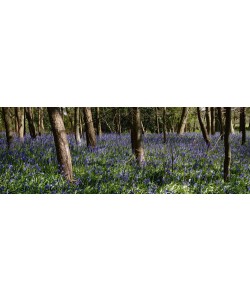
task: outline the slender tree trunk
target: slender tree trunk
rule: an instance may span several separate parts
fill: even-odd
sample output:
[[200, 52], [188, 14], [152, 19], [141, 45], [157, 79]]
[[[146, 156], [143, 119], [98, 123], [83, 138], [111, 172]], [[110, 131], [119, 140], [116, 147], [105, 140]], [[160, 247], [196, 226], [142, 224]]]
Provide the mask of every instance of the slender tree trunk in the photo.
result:
[[75, 137], [76, 143], [77, 145], [81, 145], [80, 128], [80, 111], [79, 107], [75, 107], [74, 110], [74, 121]]
[[224, 136], [224, 127], [222, 113], [222, 109], [223, 108], [219, 107], [217, 109], [218, 114], [218, 118], [220, 127], [220, 132], [221, 140], [223, 140]]
[[79, 130], [80, 134], [80, 138], [83, 138], [83, 127], [81, 113], [79, 108], [79, 124], [80, 126]]
[[92, 116], [91, 108], [89, 107], [85, 107], [83, 108], [86, 131], [86, 134], [87, 146], [92, 148], [96, 147], [96, 138], [94, 126]]
[[142, 120], [141, 122], [141, 126], [142, 134], [144, 135], [145, 134], [145, 130]]
[[230, 131], [230, 133], [234, 134], [234, 128], [233, 123], [231, 118]]
[[158, 113], [158, 109], [159, 108], [155, 107], [155, 112], [156, 124], [157, 134], [160, 134], [159, 120]]
[[206, 122], [207, 126], [206, 124], [207, 134], [210, 135], [211, 133], [211, 123], [210, 112], [210, 108], [208, 107], [206, 107], [206, 115], [205, 113], [206, 118]]
[[142, 139], [141, 120], [140, 108], [136, 107], [138, 108], [132, 108], [133, 120], [132, 128], [133, 136], [133, 140], [134, 145], [132, 145], [132, 150], [134, 146], [134, 151], [137, 163], [141, 166], [145, 159], [144, 156], [144, 152]]
[[131, 108], [131, 143], [132, 153], [135, 154], [135, 134], [134, 117], [133, 108]]
[[18, 136], [21, 142], [25, 141], [24, 140], [24, 108], [22, 107], [16, 107], [15, 110], [15, 114], [17, 121], [18, 131], [17, 129]]
[[166, 143], [167, 138], [166, 135], [166, 107], [163, 107], [163, 143]]
[[58, 163], [59, 167], [59, 171], [67, 180], [71, 182], [73, 178], [72, 164], [70, 151], [64, 124], [59, 108], [55, 107], [49, 107], [47, 108], [48, 112], [51, 126], [54, 138], [57, 156]]
[[43, 107], [38, 107], [38, 132], [39, 136], [41, 136], [44, 130], [44, 124], [43, 120], [44, 118], [44, 114]]
[[2, 110], [3, 118], [5, 126], [6, 134], [6, 138], [8, 149], [9, 149], [13, 140], [13, 134], [14, 136], [13, 129], [13, 125], [11, 119], [10, 112], [11, 108], [9, 107], [2, 107]]
[[97, 130], [97, 134], [100, 138], [102, 135], [102, 131], [101, 122], [100, 113], [100, 109], [98, 106], [96, 109], [96, 124]]
[[215, 108], [213, 107], [210, 108], [211, 112], [211, 134], [214, 135], [215, 133]]
[[121, 124], [121, 115], [120, 108], [117, 108], [118, 112], [117, 111], [118, 115], [118, 134], [120, 135], [122, 131]]
[[33, 116], [33, 112], [31, 107], [27, 107], [26, 109], [25, 107], [25, 110], [28, 122], [29, 129], [31, 138], [34, 139], [36, 138], [36, 133], [34, 121]]
[[224, 181], [228, 181], [230, 177], [230, 173], [231, 155], [230, 138], [231, 124], [232, 120], [231, 119], [231, 107], [227, 107], [226, 110], [226, 118], [225, 125], [224, 144], [225, 151], [224, 166]]
[[187, 107], [183, 107], [182, 109], [182, 113], [178, 128], [177, 133], [178, 134], [183, 134], [185, 130], [185, 128], [187, 124], [188, 116], [188, 112], [189, 108]]
[[244, 145], [246, 141], [246, 124], [245, 126], [246, 122], [245, 111], [245, 107], [241, 107], [240, 110], [240, 125], [242, 133], [242, 145]]
[[201, 116], [201, 112], [199, 107], [197, 107], [197, 113], [200, 126], [203, 136], [204, 139], [208, 147], [210, 146], [210, 140], [206, 129]]

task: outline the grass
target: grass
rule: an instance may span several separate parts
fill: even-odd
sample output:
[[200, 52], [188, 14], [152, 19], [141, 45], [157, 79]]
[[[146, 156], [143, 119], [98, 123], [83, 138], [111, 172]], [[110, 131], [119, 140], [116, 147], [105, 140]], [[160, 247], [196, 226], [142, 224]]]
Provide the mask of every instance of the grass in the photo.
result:
[[84, 141], [82, 146], [76, 146], [73, 135], [68, 135], [71, 150], [75, 183], [73, 184], [66, 182], [58, 172], [55, 149], [52, 135], [44, 135], [34, 140], [27, 137], [24, 144], [20, 144], [16, 138], [9, 152], [7, 149], [4, 134], [0, 134], [0, 193], [37, 193], [41, 194], [48, 193], [95, 193], [116, 193], [133, 194], [156, 193], [200, 193], [204, 194], [211, 193], [250, 193], [250, 139], [248, 135], [246, 145], [241, 146], [241, 134], [231, 135], [232, 155], [231, 178], [227, 184], [223, 182], [223, 166], [224, 154], [223, 141], [220, 141], [218, 134], [212, 137], [212, 145], [208, 150], [200, 133], [187, 133], [181, 136], [174, 134], [169, 134], [165, 146], [162, 142], [162, 135], [150, 134], [145, 135], [144, 140], [146, 163], [141, 169], [137, 166], [131, 153], [130, 136], [126, 134], [119, 135], [113, 134], [104, 135], [98, 141], [98, 147], [93, 151], [87, 149]]

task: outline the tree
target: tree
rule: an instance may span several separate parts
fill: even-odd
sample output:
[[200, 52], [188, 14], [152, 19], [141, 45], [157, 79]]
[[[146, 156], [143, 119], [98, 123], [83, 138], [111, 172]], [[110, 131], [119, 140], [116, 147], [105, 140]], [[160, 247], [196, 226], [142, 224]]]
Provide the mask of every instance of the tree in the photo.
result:
[[178, 128], [177, 133], [179, 134], [183, 134], [185, 130], [186, 124], [187, 124], [188, 114], [189, 108], [187, 107], [183, 107], [182, 109], [182, 113]]
[[74, 120], [75, 136], [76, 144], [79, 145], [81, 145], [80, 128], [80, 111], [79, 107], [75, 107], [74, 110]]
[[89, 107], [84, 107], [83, 109], [85, 125], [86, 129], [86, 134], [87, 146], [90, 147], [95, 148], [96, 146], [96, 138], [94, 126], [92, 116], [91, 108]]
[[74, 179], [73, 178], [72, 164], [70, 151], [64, 124], [60, 111], [60, 109], [56, 107], [48, 107], [47, 109], [48, 111], [50, 123], [52, 130], [53, 133], [56, 150], [58, 163], [59, 167], [59, 171], [65, 178], [67, 180], [70, 182]]
[[210, 108], [211, 114], [211, 134], [214, 135], [215, 133], [215, 108], [213, 107]]
[[159, 119], [158, 113], [158, 109], [159, 108], [155, 107], [155, 114], [156, 124], [157, 134], [160, 134]]
[[101, 120], [100, 115], [100, 109], [98, 106], [96, 109], [96, 122], [97, 134], [100, 138], [102, 134]]
[[2, 110], [3, 118], [5, 126], [6, 133], [6, 137], [8, 149], [9, 149], [13, 140], [13, 125], [11, 119], [11, 108], [9, 107], [3, 107]]
[[28, 122], [29, 129], [31, 138], [34, 139], [36, 138], [36, 131], [34, 121], [33, 113], [33, 109], [30, 107], [26, 107], [25, 110], [26, 115]]
[[227, 107], [226, 110], [225, 130], [224, 139], [225, 158], [224, 159], [224, 181], [228, 181], [230, 177], [230, 173], [231, 155], [230, 139], [231, 123], [231, 107]]
[[242, 133], [242, 145], [244, 145], [246, 141], [246, 124], [245, 126], [246, 122], [245, 111], [245, 107], [241, 107], [240, 110], [240, 126]]
[[44, 114], [43, 107], [38, 107], [38, 132], [39, 136], [41, 136], [44, 130], [44, 124], [43, 120], [44, 118]]
[[163, 107], [163, 142], [166, 143], [166, 107]]
[[210, 146], [210, 140], [208, 134], [208, 133], [202, 120], [200, 108], [198, 106], [197, 109], [197, 113], [200, 126], [203, 136], [204, 139], [208, 147]]
[[145, 160], [144, 156], [144, 152], [142, 138], [141, 119], [141, 117], [140, 108], [136, 107], [137, 108], [132, 108], [132, 121], [131, 136], [132, 146], [132, 150], [135, 155], [137, 163], [141, 166]]
[[210, 135], [211, 133], [211, 123], [210, 112], [210, 108], [208, 107], [206, 107], [206, 111], [205, 115], [206, 119], [206, 124], [207, 134]]
[[18, 131], [17, 129], [18, 136], [21, 142], [25, 141], [24, 140], [24, 108], [22, 107], [15, 107], [15, 114], [17, 122], [17, 127]]
[[221, 140], [223, 140], [224, 136], [224, 127], [222, 113], [222, 109], [221, 107], [217, 107], [218, 118], [220, 126], [220, 132]]

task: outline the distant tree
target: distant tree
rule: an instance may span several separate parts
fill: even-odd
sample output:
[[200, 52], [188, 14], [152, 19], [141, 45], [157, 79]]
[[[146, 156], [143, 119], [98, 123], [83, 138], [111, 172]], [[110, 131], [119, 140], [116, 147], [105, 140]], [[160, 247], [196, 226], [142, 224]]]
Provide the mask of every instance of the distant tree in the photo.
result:
[[244, 145], [246, 141], [246, 120], [245, 111], [245, 107], [241, 107], [240, 110], [240, 126], [242, 134], [242, 145]]
[[92, 116], [91, 108], [89, 107], [84, 107], [83, 110], [84, 114], [84, 118], [86, 130], [86, 134], [87, 146], [92, 148], [96, 147], [96, 138], [94, 126]]
[[210, 112], [210, 108], [208, 107], [204, 108], [206, 109], [205, 118], [206, 116], [206, 124], [207, 134], [210, 135], [211, 133], [211, 121]]
[[211, 134], [214, 135], [215, 133], [215, 108], [213, 107], [210, 108], [211, 114]]
[[224, 136], [224, 126], [222, 113], [222, 109], [221, 107], [217, 107], [218, 119], [219, 120], [220, 132], [221, 140], [223, 140]]
[[144, 152], [142, 138], [141, 119], [141, 117], [140, 108], [136, 107], [134, 108], [132, 108], [132, 123], [131, 134], [132, 150], [135, 155], [138, 165], [142, 165], [145, 159], [144, 156]]
[[75, 107], [74, 110], [74, 120], [75, 136], [76, 144], [79, 145], [81, 145], [80, 128], [80, 111], [79, 107]]
[[40, 137], [44, 131], [44, 111], [43, 107], [38, 107], [38, 133]]
[[48, 107], [47, 109], [48, 111], [50, 123], [52, 130], [53, 133], [56, 150], [58, 163], [59, 167], [59, 171], [65, 178], [67, 180], [71, 182], [73, 178], [72, 164], [70, 151], [64, 124], [60, 111], [60, 109], [56, 107]]
[[158, 109], [159, 108], [155, 107], [155, 114], [156, 126], [157, 134], [160, 134], [159, 119], [158, 113]]
[[13, 132], [13, 126], [11, 118], [11, 108], [9, 107], [3, 107], [2, 110], [3, 117], [6, 133], [6, 138], [8, 149], [9, 149], [13, 140], [14, 133]]
[[187, 107], [183, 107], [182, 109], [182, 113], [178, 128], [177, 133], [179, 134], [183, 134], [185, 130], [185, 128], [187, 124], [188, 116], [189, 108]]
[[26, 107], [25, 110], [26, 115], [28, 122], [29, 130], [31, 138], [34, 139], [36, 138], [36, 132], [33, 113], [33, 108], [31, 107]]
[[101, 120], [100, 113], [100, 109], [98, 106], [96, 109], [96, 121], [97, 135], [100, 137], [102, 134]]
[[163, 107], [163, 142], [166, 143], [167, 138], [166, 133], [167, 129], [166, 128], [166, 107]]
[[197, 107], [197, 113], [200, 126], [203, 136], [204, 139], [208, 147], [210, 146], [210, 141], [207, 130], [206, 129], [201, 116], [201, 112], [199, 107]]
[[24, 108], [22, 107], [15, 107], [15, 114], [17, 122], [17, 133], [20, 140], [22, 143], [24, 140]]
[[230, 177], [230, 173], [231, 155], [230, 138], [231, 124], [232, 120], [231, 119], [231, 107], [226, 107], [226, 116], [225, 125], [224, 144], [225, 151], [224, 166], [224, 181], [228, 181]]

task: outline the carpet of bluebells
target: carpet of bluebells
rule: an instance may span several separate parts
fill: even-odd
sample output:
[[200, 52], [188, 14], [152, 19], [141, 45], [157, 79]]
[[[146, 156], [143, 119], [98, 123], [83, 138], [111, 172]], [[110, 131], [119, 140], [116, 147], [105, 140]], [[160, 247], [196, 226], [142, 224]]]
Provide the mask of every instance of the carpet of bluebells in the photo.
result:
[[200, 133], [187, 133], [181, 136], [174, 134], [167, 134], [167, 144], [163, 144], [161, 135], [147, 133], [144, 137], [144, 143], [146, 162], [141, 168], [138, 167], [131, 153], [130, 136], [126, 134], [119, 135], [113, 134], [104, 134], [98, 141], [98, 147], [94, 150], [87, 149], [84, 139], [81, 146], [76, 146], [73, 134], [68, 136], [71, 150], [75, 183], [67, 183], [58, 172], [55, 148], [53, 138], [50, 134], [39, 137], [35, 140], [27, 137], [22, 145], [16, 137], [10, 150], [7, 151], [5, 136], [2, 132], [0, 136], [0, 193], [37, 193], [41, 194], [50, 193], [89, 193], [93, 194], [102, 193], [144, 194], [149, 193], [203, 193], [250, 193], [250, 139], [248, 135], [246, 145], [242, 146], [240, 133], [231, 135], [232, 156], [231, 179], [227, 184], [223, 182], [223, 168], [224, 152], [223, 143], [217, 134], [212, 137], [211, 147], [208, 149]]

